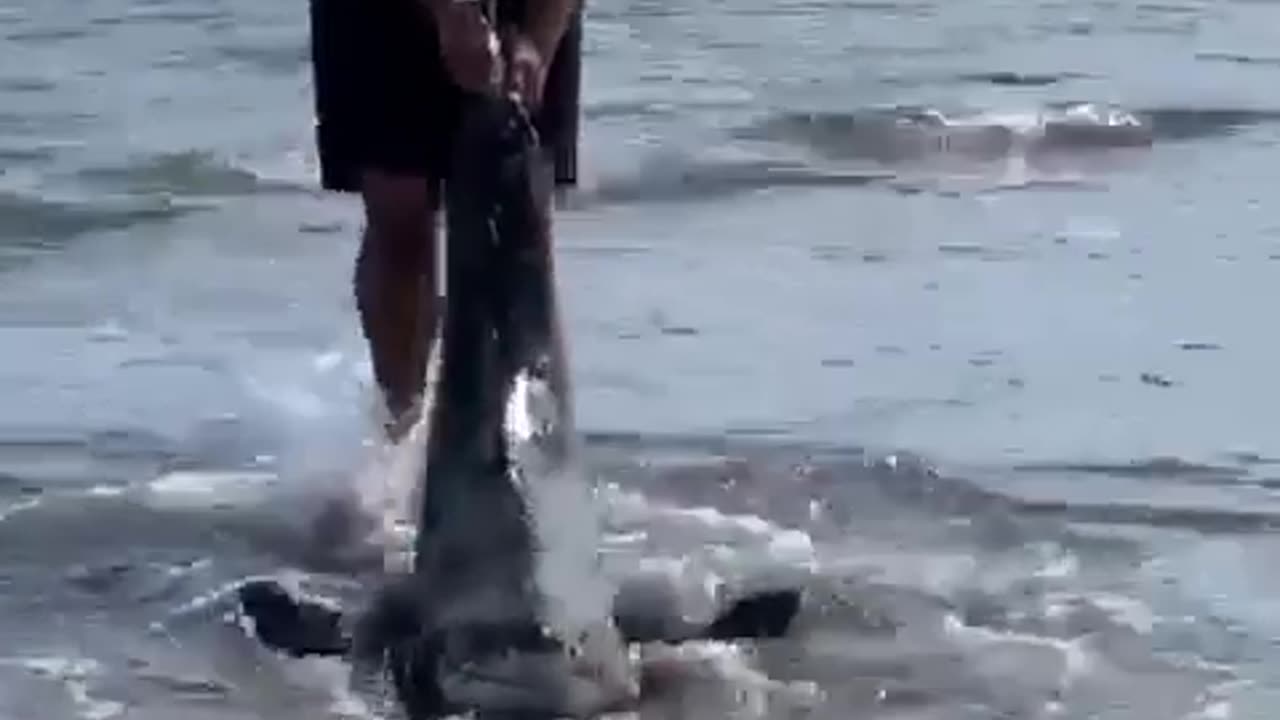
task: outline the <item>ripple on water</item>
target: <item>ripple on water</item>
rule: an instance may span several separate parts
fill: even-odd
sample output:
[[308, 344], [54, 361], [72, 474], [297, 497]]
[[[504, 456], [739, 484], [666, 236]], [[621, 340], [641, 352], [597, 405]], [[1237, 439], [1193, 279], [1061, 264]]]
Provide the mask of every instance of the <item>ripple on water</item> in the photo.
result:
[[602, 204], [697, 203], [720, 197], [786, 188], [858, 188], [872, 185], [891, 179], [891, 175], [880, 172], [829, 170], [793, 163], [770, 161], [717, 162], [685, 158], [656, 158], [651, 162], [643, 163], [637, 171], [623, 175], [601, 178], [596, 187], [584, 193], [586, 201]]
[[1059, 154], [1094, 152], [1146, 146], [1162, 141], [1194, 140], [1231, 134], [1253, 126], [1280, 123], [1280, 111], [1239, 107], [1154, 107], [1130, 111], [1101, 103], [1052, 103], [1022, 113], [994, 113], [971, 111], [950, 114], [933, 107], [866, 108], [835, 112], [786, 112], [773, 114], [756, 123], [735, 129], [734, 134], [744, 140], [763, 140], [806, 145], [829, 157], [840, 159], [863, 159], [890, 164], [951, 156], [979, 161], [1052, 151]]
[[1158, 457], [1121, 463], [1039, 463], [1018, 465], [1015, 469], [1022, 472], [1076, 473], [1118, 476], [1149, 480], [1177, 480], [1181, 482], [1191, 481], [1238, 482], [1244, 480], [1245, 472], [1241, 467], [1193, 462], [1174, 457]]
[[[26, 671], [30, 678], [54, 683], [60, 687], [64, 695], [60, 702], [69, 703], [75, 716], [87, 720], [108, 720], [125, 715], [126, 707], [121, 703], [99, 697], [96, 688], [105, 673], [103, 666], [93, 659], [70, 656], [27, 656], [23, 657], [0, 658], [0, 666], [16, 668]], [[41, 712], [49, 712], [51, 708], [45, 707]], [[54, 700], [54, 707], [62, 703]]]
[[20, 146], [0, 144], [0, 165], [27, 163], [38, 163], [50, 161], [56, 157], [56, 150], [54, 145], [25, 144]]
[[304, 67], [309, 61], [309, 47], [305, 40], [301, 41], [292, 38], [269, 44], [241, 44], [225, 45], [218, 48], [217, 53], [223, 59], [255, 71], [272, 74], [292, 73]]
[[91, 27], [80, 26], [60, 28], [55, 27], [43, 28], [30, 28], [13, 32], [6, 35], [6, 40], [15, 43], [33, 45], [50, 45], [59, 43], [79, 40], [89, 37], [94, 33]]
[[987, 84], [999, 86], [1030, 87], [1046, 87], [1077, 79], [1088, 79], [1088, 74], [1070, 72], [1050, 73], [1034, 73], [1014, 71], [987, 71], [985, 72], [976, 72], [960, 73], [947, 78], [947, 80], [958, 80], [962, 82]]
[[48, 92], [57, 89], [57, 84], [49, 79], [33, 76], [12, 76], [10, 77], [0, 78], [0, 93], [24, 94], [29, 93], [35, 94]]
[[281, 181], [263, 179], [250, 170], [237, 166], [212, 152], [201, 149], [139, 156], [123, 164], [83, 168], [78, 174], [81, 179], [117, 191], [138, 195], [169, 195], [181, 197], [225, 197], [249, 195], [262, 192], [289, 192], [302, 190], [300, 186]]
[[144, 23], [188, 25], [194, 24], [215, 25], [231, 22], [235, 19], [227, 8], [210, 7], [204, 4], [193, 4], [189, 7], [182, 7], [176, 4], [152, 2], [130, 7], [125, 16], [129, 24], [134, 25]]
[[0, 191], [0, 238], [6, 239], [0, 246], [0, 256], [9, 255], [11, 261], [30, 253], [56, 249], [67, 241], [82, 235], [105, 231], [122, 230], [146, 224], [171, 221], [198, 209], [159, 198], [154, 201], [102, 202], [78, 202], [49, 199], [22, 193]]
[[92, 124], [100, 119], [96, 114], [87, 112], [43, 112], [27, 110], [18, 111], [0, 106], [0, 137], [9, 136], [29, 137], [37, 139], [46, 139], [60, 134], [79, 138]]
[[1222, 62], [1247, 65], [1280, 66], [1280, 56], [1239, 53], [1220, 51], [1203, 51], [1196, 54], [1196, 59], [1211, 62]]

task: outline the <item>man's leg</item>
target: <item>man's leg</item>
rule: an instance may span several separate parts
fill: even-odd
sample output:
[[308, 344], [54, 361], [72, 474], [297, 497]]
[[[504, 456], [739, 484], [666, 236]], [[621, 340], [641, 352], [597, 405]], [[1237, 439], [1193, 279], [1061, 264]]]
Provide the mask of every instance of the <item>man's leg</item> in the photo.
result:
[[366, 223], [354, 275], [355, 297], [361, 325], [369, 347], [375, 378], [383, 393], [392, 420], [388, 429], [393, 437], [413, 423], [414, 407], [422, 390], [427, 356], [436, 323], [434, 232], [438, 178], [445, 166], [457, 109], [457, 90], [449, 83], [437, 43], [437, 32], [420, 0], [310, 0], [317, 143], [324, 189], [362, 194]]
[[357, 258], [354, 279], [356, 302], [364, 333], [369, 345], [374, 375], [383, 392], [390, 417], [388, 432], [395, 441], [415, 422], [423, 388], [428, 354], [436, 328], [435, 233], [438, 199], [436, 188], [427, 178], [368, 170], [362, 172], [361, 189], [366, 215], [366, 226]]

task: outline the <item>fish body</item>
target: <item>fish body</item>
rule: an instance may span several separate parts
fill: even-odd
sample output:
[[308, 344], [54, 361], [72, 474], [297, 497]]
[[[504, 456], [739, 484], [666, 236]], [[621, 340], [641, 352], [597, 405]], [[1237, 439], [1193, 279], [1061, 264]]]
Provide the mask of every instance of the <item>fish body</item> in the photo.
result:
[[456, 159], [445, 183], [448, 308], [442, 334], [440, 368], [432, 407], [413, 573], [430, 587], [419, 594], [418, 613], [446, 702], [451, 706], [557, 717], [590, 717], [635, 699], [639, 680], [611, 614], [612, 590], [599, 566], [600, 523], [590, 487], [579, 466], [566, 355], [556, 300], [550, 219], [551, 165], [544, 161], [531, 118], [515, 99], [478, 97], [468, 101], [455, 142]]
[[488, 718], [590, 718], [640, 705], [641, 666], [633, 650], [640, 643], [778, 637], [787, 631], [800, 607], [801, 591], [786, 589], [756, 593], [738, 600], [707, 625], [692, 623], [608, 583], [599, 562], [600, 520], [590, 487], [579, 465], [565, 348], [556, 305], [550, 219], [551, 166], [542, 161], [533, 124], [515, 100], [485, 98], [469, 105], [457, 141], [457, 161], [446, 185], [448, 310], [443, 329], [441, 362], [429, 418], [427, 454], [412, 572], [392, 578], [359, 613], [303, 598], [275, 580], [248, 581], [239, 588], [239, 604], [262, 644], [293, 656], [345, 656], [360, 665], [374, 664], [390, 675], [399, 701], [411, 720], [425, 720], [469, 712]]

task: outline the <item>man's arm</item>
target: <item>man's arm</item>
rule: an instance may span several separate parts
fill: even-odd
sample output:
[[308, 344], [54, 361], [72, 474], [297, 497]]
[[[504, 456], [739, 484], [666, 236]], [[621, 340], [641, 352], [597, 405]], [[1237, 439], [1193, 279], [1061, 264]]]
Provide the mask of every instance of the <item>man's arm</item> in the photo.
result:
[[[474, 91], [493, 90], [500, 64], [491, 25], [483, 12], [488, 0], [418, 0], [422, 7], [434, 16], [446, 65], [458, 86]], [[509, 80], [516, 89], [536, 106], [541, 102], [542, 85], [571, 19], [583, 0], [521, 0], [524, 4], [514, 46], [509, 48], [514, 67], [507, 68]]]
[[490, 25], [483, 11], [486, 3], [476, 0], [417, 0], [423, 10], [433, 16], [443, 59], [455, 83], [460, 87], [475, 92], [483, 92], [494, 89], [498, 67], [498, 47]]
[[[525, 34], [539, 52], [544, 62], [549, 65], [554, 57], [560, 42], [569, 25], [569, 21], [580, 6], [581, 0], [525, 0], [526, 4], [524, 28]], [[438, 2], [442, 0], [432, 0]]]
[[[523, 0], [526, 4], [522, 29], [548, 63], [553, 57], [574, 13], [580, 6], [582, 0]], [[438, 23], [443, 24], [455, 18], [459, 10], [468, 13], [484, 8], [488, 4], [481, 0], [418, 0], [432, 14]]]

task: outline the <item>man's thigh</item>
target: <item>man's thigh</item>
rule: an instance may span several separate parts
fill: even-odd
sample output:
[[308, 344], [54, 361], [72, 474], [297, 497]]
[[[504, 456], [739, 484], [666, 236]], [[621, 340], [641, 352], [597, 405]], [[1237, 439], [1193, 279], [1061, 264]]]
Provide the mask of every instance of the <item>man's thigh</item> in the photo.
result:
[[367, 168], [360, 173], [360, 191], [368, 224], [381, 234], [394, 235], [405, 238], [429, 236], [434, 229], [436, 212], [439, 206], [440, 180], [426, 174], [394, 172], [373, 168]]
[[317, 144], [323, 188], [345, 192], [361, 192], [369, 170], [395, 178], [437, 179], [445, 173], [450, 142], [457, 121], [460, 92], [449, 80], [440, 57], [437, 35], [429, 14], [418, 0], [311, 0], [312, 61]]

